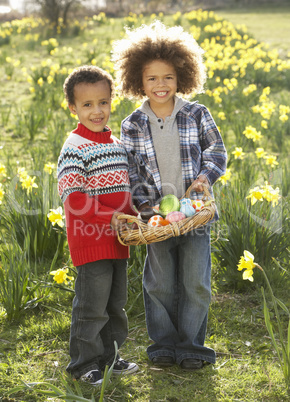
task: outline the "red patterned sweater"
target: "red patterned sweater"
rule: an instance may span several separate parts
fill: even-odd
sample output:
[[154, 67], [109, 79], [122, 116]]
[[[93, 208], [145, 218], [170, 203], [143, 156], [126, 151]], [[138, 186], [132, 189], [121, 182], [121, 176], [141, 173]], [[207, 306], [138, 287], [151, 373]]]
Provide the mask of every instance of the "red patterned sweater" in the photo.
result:
[[110, 226], [111, 219], [114, 212], [118, 211], [128, 214], [136, 214], [133, 209], [128, 173], [128, 164], [126, 152], [120, 141], [112, 135], [110, 129], [106, 127], [104, 132], [93, 133], [80, 123], [77, 128], [69, 135], [62, 148], [58, 162], [58, 187], [60, 196], [64, 204], [68, 242], [71, 256], [74, 265], [76, 266], [102, 259], [116, 259], [129, 258], [129, 248], [120, 244], [117, 238], [116, 233]]

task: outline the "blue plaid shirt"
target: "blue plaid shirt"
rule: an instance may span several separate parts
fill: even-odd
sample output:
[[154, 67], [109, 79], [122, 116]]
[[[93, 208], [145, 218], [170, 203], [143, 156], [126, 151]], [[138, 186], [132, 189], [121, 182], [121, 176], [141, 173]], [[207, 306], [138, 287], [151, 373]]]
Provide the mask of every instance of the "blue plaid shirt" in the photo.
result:
[[[219, 177], [225, 174], [227, 154], [223, 141], [215, 123], [210, 113], [206, 107], [195, 102], [193, 103], [187, 102], [176, 115], [178, 128], [180, 139], [180, 147], [182, 171], [182, 181], [186, 190], [196, 178], [202, 174], [206, 176], [211, 186], [212, 186]], [[152, 138], [148, 116], [139, 109], [137, 109], [123, 121], [121, 127], [121, 139], [128, 153], [129, 167], [129, 174], [134, 202], [138, 209], [143, 203], [148, 202], [152, 206], [156, 205], [160, 200], [162, 196], [161, 181], [157, 160]], [[174, 157], [174, 153], [177, 150], [168, 149], [168, 164]], [[201, 198], [197, 194], [193, 194], [193, 198]]]

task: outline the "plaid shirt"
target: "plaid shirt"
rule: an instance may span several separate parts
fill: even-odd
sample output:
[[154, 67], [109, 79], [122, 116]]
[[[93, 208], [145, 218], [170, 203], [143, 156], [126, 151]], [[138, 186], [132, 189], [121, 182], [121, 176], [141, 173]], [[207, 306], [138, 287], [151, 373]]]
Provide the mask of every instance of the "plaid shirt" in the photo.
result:
[[[195, 102], [193, 103], [187, 102], [176, 115], [178, 128], [180, 139], [180, 146], [183, 184], [186, 189], [191, 185], [192, 181], [202, 174], [206, 176], [211, 186], [212, 186], [219, 177], [225, 174], [227, 154], [221, 136], [211, 115], [206, 107]], [[121, 139], [128, 153], [129, 167], [129, 174], [133, 197], [134, 202], [138, 208], [147, 201], [152, 207], [159, 202], [162, 196], [161, 181], [157, 160], [152, 138], [148, 116], [137, 108], [134, 112], [123, 121], [121, 127]], [[175, 150], [168, 150], [168, 164], [173, 157]], [[201, 198], [195, 192], [192, 198]]]

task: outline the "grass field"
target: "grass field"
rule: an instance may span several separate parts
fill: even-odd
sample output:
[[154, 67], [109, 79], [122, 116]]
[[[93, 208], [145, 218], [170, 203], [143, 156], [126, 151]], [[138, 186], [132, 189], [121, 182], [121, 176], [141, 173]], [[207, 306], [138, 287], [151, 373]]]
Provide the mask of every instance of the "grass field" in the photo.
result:
[[[221, 28], [212, 16], [207, 15], [165, 16], [163, 20], [170, 25], [179, 22], [196, 35], [206, 49], [209, 77], [206, 93], [199, 95], [198, 100], [209, 107], [220, 128], [228, 150], [231, 176], [215, 185], [216, 197], [221, 214], [220, 227], [213, 231], [212, 246], [213, 267], [212, 272], [213, 297], [210, 309], [206, 344], [217, 351], [217, 363], [191, 373], [182, 371], [178, 366], [166, 369], [155, 368], [147, 359], [146, 348], [151, 342], [147, 335], [142, 297], [142, 270], [145, 254], [145, 247], [132, 247], [129, 265], [129, 297], [127, 307], [130, 326], [129, 336], [121, 352], [122, 356], [138, 363], [140, 370], [133, 376], [114, 378], [106, 387], [104, 400], [109, 402], [202, 402], [206, 401], [221, 402], [287, 402], [290, 396], [281, 365], [265, 323], [261, 286], [268, 286], [257, 269], [254, 273], [255, 282], [243, 281], [237, 265], [244, 249], [251, 251], [268, 274], [276, 296], [281, 300], [279, 307], [283, 335], [289, 352], [290, 341], [287, 329], [289, 318], [289, 232], [289, 160], [290, 108], [289, 99], [290, 77], [287, 61], [290, 40], [289, 25], [290, 8], [269, 8], [217, 11], [218, 16], [238, 24], [245, 24], [256, 39], [282, 49], [278, 59], [275, 52], [269, 54], [243, 31], [238, 33], [226, 24]], [[9, 29], [12, 38], [0, 37], [0, 72], [3, 78], [0, 90], [0, 235], [0, 402], [97, 401], [100, 397], [100, 390], [65, 377], [65, 368], [69, 361], [68, 347], [73, 281], [66, 286], [70, 291], [54, 286], [50, 270], [71, 266], [66, 243], [62, 244], [65, 233], [52, 227], [47, 218], [47, 203], [51, 201], [49, 208], [59, 206], [55, 176], [43, 170], [48, 162], [56, 163], [60, 148], [67, 133], [77, 125], [63, 104], [62, 83], [70, 68], [80, 64], [93, 63], [113, 72], [109, 57], [111, 41], [122, 36], [124, 24], [141, 24], [138, 15], [112, 21], [103, 16], [85, 20], [84, 27], [77, 21], [73, 27], [76, 36], [59, 35], [54, 49], [50, 52], [44, 39], [47, 26], [33, 29], [34, 19]], [[268, 180], [279, 188], [278, 204], [252, 205], [246, 197], [251, 189], [261, 184]], [[119, 133], [121, 119], [134, 109], [135, 104], [116, 97], [110, 123], [114, 133]], [[43, 208], [37, 217], [16, 213], [9, 203], [12, 192], [20, 206]], [[267, 297], [278, 349], [282, 349], [281, 339], [277, 333], [277, 319], [270, 294], [267, 290]], [[19, 168], [35, 176], [38, 187], [21, 187]], [[257, 158], [255, 151], [261, 146], [274, 162], [272, 167], [262, 158]], [[249, 124], [259, 139], [246, 138], [243, 132]], [[61, 243], [58, 260], [54, 260], [55, 250]], [[274, 224], [276, 232], [267, 231], [267, 224]], [[264, 225], [255, 224], [260, 215]], [[227, 35], [231, 40], [223, 41]]]
[[278, 5], [270, 7], [267, 5], [262, 5], [258, 8], [249, 8], [245, 7], [238, 9], [226, 10], [217, 10], [216, 13], [223, 18], [227, 19], [236, 25], [243, 24], [247, 26], [249, 32], [260, 42], [265, 42], [272, 48], [278, 49], [281, 54], [286, 55], [290, 52], [290, 7], [280, 6]]

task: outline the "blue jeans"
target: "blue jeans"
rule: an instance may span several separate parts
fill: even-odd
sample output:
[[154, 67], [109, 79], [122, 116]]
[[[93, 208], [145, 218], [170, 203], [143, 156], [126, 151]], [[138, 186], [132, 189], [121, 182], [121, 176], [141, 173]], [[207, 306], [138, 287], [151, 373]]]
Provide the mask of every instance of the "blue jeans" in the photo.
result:
[[124, 342], [128, 333], [128, 322], [126, 313], [124, 309], [127, 299], [127, 259], [112, 259], [108, 260], [101, 260], [86, 264], [77, 267], [78, 274], [75, 285], [75, 296], [73, 302], [70, 341], [70, 354], [71, 360], [66, 370], [76, 378], [78, 378], [92, 369], [103, 369], [106, 364], [110, 364], [113, 360], [115, 354], [114, 341], [116, 341], [119, 348]]
[[147, 352], [150, 359], [159, 356], [172, 356], [179, 365], [183, 359], [192, 358], [199, 359], [215, 364], [215, 351], [204, 346], [206, 332], [208, 311], [211, 297], [211, 262], [210, 239], [210, 226], [206, 226], [182, 236], [171, 238], [161, 242], [148, 245], [144, 270], [143, 285], [147, 328], [150, 338], [155, 342], [147, 348]]

